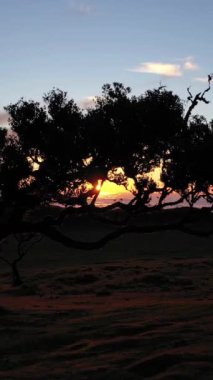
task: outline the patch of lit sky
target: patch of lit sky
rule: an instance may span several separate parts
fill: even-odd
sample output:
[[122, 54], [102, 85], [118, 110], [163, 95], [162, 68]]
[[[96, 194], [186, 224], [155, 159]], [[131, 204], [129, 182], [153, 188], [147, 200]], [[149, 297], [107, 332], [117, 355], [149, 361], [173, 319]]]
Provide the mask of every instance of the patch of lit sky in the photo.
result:
[[[160, 82], [177, 93], [183, 99], [187, 98], [186, 87], [190, 86], [193, 93], [205, 88], [205, 84], [201, 80], [213, 71], [213, 54], [212, 45], [213, 25], [212, 21], [213, 7], [213, 0], [115, 0], [0, 0], [0, 110], [11, 102], [15, 102], [22, 96], [40, 101], [44, 93], [55, 87], [68, 91], [68, 94], [81, 104], [90, 97], [100, 94], [103, 84], [118, 81], [132, 87], [133, 93], [137, 95], [143, 92], [147, 89], [157, 87]], [[213, 117], [212, 105], [202, 104], [197, 110], [209, 119]], [[170, 67], [165, 65], [175, 65], [177, 71], [170, 71], [170, 75], [166, 75], [166, 71]], [[213, 96], [210, 92], [207, 97], [212, 100]], [[5, 119], [0, 113], [0, 121]], [[163, 65], [159, 72], [159, 64]]]
[[[100, 192], [99, 199], [111, 197], [116, 196], [116, 198], [120, 197], [123, 199], [130, 199], [132, 196], [132, 191], [130, 191], [134, 189], [134, 183], [133, 179], [129, 179], [129, 183], [128, 190], [122, 185], [118, 185], [112, 182], [108, 181], [108, 180], [104, 182]], [[156, 167], [153, 171], [148, 174], [148, 177], [153, 179], [157, 185], [157, 186], [162, 187], [163, 184], [160, 180], [161, 169], [160, 167]]]

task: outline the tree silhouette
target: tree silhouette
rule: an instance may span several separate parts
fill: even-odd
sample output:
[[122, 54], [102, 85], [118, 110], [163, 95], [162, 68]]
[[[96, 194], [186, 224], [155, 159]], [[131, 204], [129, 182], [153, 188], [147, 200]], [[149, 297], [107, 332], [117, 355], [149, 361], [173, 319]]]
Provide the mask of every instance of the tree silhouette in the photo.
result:
[[[137, 97], [131, 95], [131, 89], [120, 83], [107, 84], [102, 87], [102, 95], [96, 99], [94, 108], [84, 112], [78, 108], [73, 99], [69, 100], [66, 92], [55, 89], [43, 96], [43, 105], [33, 101], [26, 101], [22, 99], [6, 108], [9, 115], [10, 129], [9, 133], [4, 129], [0, 128], [0, 197], [3, 219], [0, 223], [0, 241], [12, 234], [17, 237], [17, 257], [13, 263], [1, 256], [0, 258], [11, 266], [15, 283], [21, 283], [17, 265], [25, 255], [27, 242], [33, 241], [37, 234], [45, 235], [70, 247], [90, 249], [98, 248], [124, 233], [135, 232], [151, 232], [156, 230], [177, 229], [187, 232], [195, 233], [187, 227], [185, 220], [169, 225], [138, 228], [137, 226], [125, 225], [97, 242], [89, 243], [78, 242], [63, 234], [58, 228], [66, 215], [81, 214], [88, 214], [102, 221], [116, 223], [112, 219], [103, 217], [103, 213], [119, 206], [127, 215], [119, 221], [123, 224], [127, 223], [132, 214], [143, 211], [159, 209], [186, 201], [192, 208], [202, 196], [211, 204], [213, 200], [212, 186], [213, 182], [213, 174], [211, 164], [211, 158], [213, 146], [213, 122], [209, 123], [201, 116], [191, 116], [198, 102], [208, 103], [205, 96], [210, 89], [212, 76], [209, 75], [207, 88], [193, 97], [191, 92], [188, 88], [190, 107], [185, 111], [183, 103], [177, 95], [163, 87], [148, 91]], [[128, 205], [118, 202], [101, 209], [94, 206], [100, 191], [97, 187], [98, 182], [101, 186], [107, 179], [118, 184], [123, 184], [127, 189], [129, 177], [134, 180], [133, 199]], [[29, 218], [29, 211], [43, 206], [50, 207], [54, 201], [66, 206], [57, 218], [50, 217], [37, 221]], [[161, 166], [162, 170], [161, 179], [163, 183], [161, 186], [146, 174], [157, 166]], [[151, 206], [151, 196], [158, 192], [158, 203]], [[167, 202], [167, 197], [175, 192], [179, 199]]]
[[[82, 116], [81, 112], [76, 105], [73, 100], [68, 100], [66, 93], [59, 90], [53, 90], [47, 94], [43, 98], [45, 105], [41, 106], [37, 103], [32, 101], [28, 102], [21, 99], [18, 103], [9, 106], [5, 109], [9, 112], [11, 129], [17, 138], [16, 145], [16, 149], [22, 152], [25, 162], [31, 163], [31, 172], [27, 174], [32, 176], [33, 180], [27, 190], [36, 195], [40, 202], [49, 202], [57, 198], [58, 194], [67, 187], [75, 188], [75, 181], [79, 182], [82, 178], [78, 175], [83, 166], [82, 158], [85, 157], [81, 144], [82, 136], [81, 129], [82, 127], [81, 122]], [[35, 170], [36, 164], [40, 170]], [[27, 177], [23, 175], [22, 178]]]

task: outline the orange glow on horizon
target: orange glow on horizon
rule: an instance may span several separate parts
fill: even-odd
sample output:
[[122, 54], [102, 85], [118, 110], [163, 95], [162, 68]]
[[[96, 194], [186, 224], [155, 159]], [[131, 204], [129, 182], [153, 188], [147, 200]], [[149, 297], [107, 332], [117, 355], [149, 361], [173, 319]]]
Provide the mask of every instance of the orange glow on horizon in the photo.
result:
[[[110, 196], [119, 195], [130, 194], [130, 192], [126, 190], [124, 186], [122, 185], [118, 185], [114, 183], [107, 180], [106, 180], [101, 187], [101, 189], [99, 197], [103, 197]], [[98, 186], [100, 186], [100, 184], [98, 184], [96, 188], [98, 190], [99, 190]]]
[[[101, 180], [98, 181], [98, 185], [96, 186], [96, 190], [100, 191], [99, 198], [103, 198], [109, 196], [130, 196], [131, 194], [130, 188], [132, 191], [134, 188], [134, 180], [130, 178], [129, 181], [129, 190], [128, 190], [122, 185], [118, 185], [108, 180], [104, 181], [103, 185], [101, 185]], [[156, 182], [157, 186], [162, 187], [163, 187], [163, 183], [160, 180], [161, 171], [161, 167], [156, 167], [153, 171], [147, 174], [147, 177], [151, 178]]]

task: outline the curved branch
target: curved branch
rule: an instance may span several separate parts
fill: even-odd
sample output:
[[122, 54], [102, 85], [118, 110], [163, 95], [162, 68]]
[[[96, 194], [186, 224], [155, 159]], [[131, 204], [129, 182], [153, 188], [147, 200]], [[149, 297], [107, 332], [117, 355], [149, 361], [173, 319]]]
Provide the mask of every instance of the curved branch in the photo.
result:
[[209, 91], [211, 87], [211, 81], [213, 77], [213, 74], [209, 74], [211, 75], [208, 75], [208, 88], [204, 90], [201, 96], [202, 100], [206, 103], [208, 104], [210, 102], [205, 100], [207, 99], [204, 98], [205, 93]]
[[189, 234], [202, 237], [208, 237], [213, 233], [213, 229], [210, 231], [202, 231], [194, 230], [188, 226], [184, 224], [184, 220], [171, 224], [162, 224], [142, 226], [133, 225], [125, 226], [114, 231], [109, 233], [97, 241], [89, 242], [78, 241], [71, 238], [65, 235], [52, 226], [44, 231], [45, 235], [53, 240], [58, 242], [62, 244], [67, 247], [85, 250], [92, 250], [101, 248], [111, 241], [112, 241], [123, 235], [133, 233], [142, 234], [146, 234], [163, 231], [170, 231], [175, 230]]
[[161, 204], [161, 208], [163, 208], [177, 205], [181, 203], [185, 200], [186, 197], [184, 196], [180, 196], [180, 197], [179, 199], [175, 201], [167, 202]]
[[187, 124], [193, 110], [197, 105], [199, 101], [203, 101], [204, 103], [209, 104], [209, 101], [204, 98], [205, 94], [210, 90], [211, 86], [211, 81], [213, 78], [213, 74], [209, 74], [207, 80], [208, 78], [208, 86], [203, 92], [203, 93], [200, 92], [195, 95], [193, 99], [193, 96], [191, 92], [190, 93], [190, 88], [187, 88], [187, 92], [189, 93], [188, 100], [191, 101], [191, 104], [184, 118], [185, 123]]
[[91, 204], [90, 202], [90, 206], [93, 206], [94, 208], [97, 199], [99, 196], [103, 185], [105, 181], [105, 180], [102, 179], [100, 183], [100, 187], [99, 188], [96, 192], [92, 199]]
[[[167, 224], [145, 225], [140, 226], [136, 225], [132, 225], [124, 226], [109, 233], [104, 236], [100, 239], [92, 242], [86, 242], [73, 239], [68, 236], [64, 234], [56, 228], [56, 223], [54, 223], [54, 220], [46, 219], [42, 222], [38, 223], [23, 222], [11, 224], [4, 225], [0, 225], [0, 237], [1, 239], [12, 234], [17, 233], [35, 232], [40, 233], [53, 240], [62, 244], [67, 247], [85, 250], [92, 250], [100, 248], [105, 246], [109, 242], [114, 240], [123, 235], [133, 233], [137, 233], [143, 234], [166, 231], [170, 231], [174, 230], [179, 231], [196, 236], [207, 237], [213, 234], [213, 229], [206, 231], [200, 231], [196, 229], [193, 229], [190, 225], [194, 220], [191, 213], [187, 213], [185, 217], [179, 221], [173, 223]], [[199, 219], [200, 215], [199, 212], [194, 216]], [[0, 258], [2, 261], [2, 257]], [[6, 262], [4, 258], [3, 259]]]
[[98, 207], [94, 205], [90, 205], [82, 206], [77, 208], [72, 206], [67, 207], [60, 212], [59, 216], [55, 219], [54, 220], [53, 224], [61, 224], [67, 216], [81, 215], [84, 214], [89, 215], [93, 217], [95, 216], [96, 218], [96, 214], [102, 214], [107, 211], [111, 211], [117, 208], [127, 212], [129, 212], [133, 206], [132, 205], [132, 201], [131, 201], [127, 204], [120, 202], [116, 202], [106, 206], [102, 207]]
[[198, 102], [200, 99], [200, 97], [201, 93], [199, 93], [195, 95], [194, 99], [189, 99], [190, 97], [187, 99], [191, 100], [191, 104], [192, 103], [189, 108], [184, 118], [185, 123], [187, 124], [190, 116], [191, 116], [192, 110], [197, 106]]

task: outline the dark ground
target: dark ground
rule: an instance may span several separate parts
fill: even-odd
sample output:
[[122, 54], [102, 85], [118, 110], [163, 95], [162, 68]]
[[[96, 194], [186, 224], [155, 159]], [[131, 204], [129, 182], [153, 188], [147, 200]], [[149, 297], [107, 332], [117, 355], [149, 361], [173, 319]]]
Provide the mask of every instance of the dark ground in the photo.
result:
[[[5, 266], [1, 266], [0, 328], [1, 332], [0, 347], [0, 376], [1, 380], [24, 379], [38, 380], [61, 379], [125, 379], [195, 379], [204, 380], [213, 378], [213, 254], [213, 238], [201, 238], [173, 231], [169, 232], [140, 235], [133, 234], [121, 237], [103, 248], [93, 252], [81, 251], [65, 248], [46, 239], [33, 249], [21, 266], [21, 272], [26, 282], [19, 288], [12, 288], [10, 274]], [[90, 220], [78, 218], [65, 223], [63, 230], [83, 240], [93, 240], [113, 228]], [[175, 212], [169, 212], [155, 216], [154, 222], [173, 221]], [[16, 251], [12, 239], [4, 244], [4, 251], [9, 257]], [[136, 221], [139, 223], [151, 223], [151, 217], [147, 216]], [[206, 226], [202, 219], [198, 228], [210, 228], [211, 219]]]

